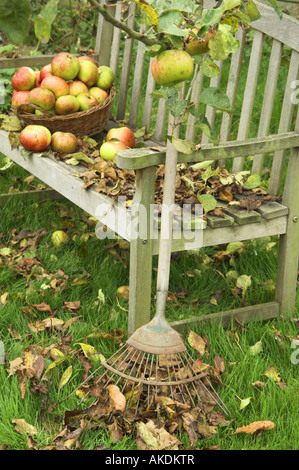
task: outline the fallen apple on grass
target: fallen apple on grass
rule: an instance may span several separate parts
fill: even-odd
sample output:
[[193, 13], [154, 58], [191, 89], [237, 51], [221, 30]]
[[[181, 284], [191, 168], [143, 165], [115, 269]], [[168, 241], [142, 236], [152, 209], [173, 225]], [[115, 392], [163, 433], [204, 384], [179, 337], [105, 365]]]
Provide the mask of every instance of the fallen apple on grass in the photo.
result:
[[58, 115], [66, 115], [74, 113], [79, 111], [80, 105], [79, 101], [78, 101], [77, 97], [70, 95], [60, 96], [56, 101], [55, 106], [55, 110]]
[[55, 152], [64, 153], [74, 153], [78, 145], [78, 141], [76, 137], [73, 133], [56, 131], [58, 132], [53, 133], [51, 143], [51, 147]]
[[29, 102], [38, 106], [46, 110], [49, 110], [53, 108], [55, 104], [55, 97], [54, 93], [50, 90], [46, 88], [40, 87], [31, 90], [29, 96]]
[[20, 134], [20, 141], [24, 148], [36, 152], [42, 152], [50, 145], [52, 136], [49, 130], [45, 126], [35, 125], [29, 125], [24, 128]]
[[127, 147], [134, 148], [136, 144], [135, 136], [133, 132], [130, 128], [126, 127], [120, 127], [118, 128], [113, 128], [108, 131], [107, 135], [105, 140], [107, 141], [116, 140], [124, 143]]
[[56, 247], [59, 247], [61, 244], [66, 243], [68, 242], [69, 238], [69, 237], [66, 232], [59, 230], [57, 230], [52, 234], [51, 239], [52, 244]]
[[11, 83], [12, 87], [17, 91], [28, 91], [32, 90], [35, 86], [36, 80], [36, 76], [35, 72], [32, 68], [28, 67], [20, 67], [14, 74], [12, 78]]
[[125, 144], [123, 142], [117, 141], [108, 141], [110, 142], [105, 142], [101, 145], [100, 150], [100, 156], [105, 160], [115, 160], [116, 158], [117, 153], [122, 150], [127, 150], [129, 147]]
[[157, 84], [164, 86], [171, 86], [176, 85], [190, 78], [193, 72], [194, 68], [193, 60], [191, 56], [185, 51], [181, 50], [165, 50], [154, 57], [151, 67], [152, 74]]

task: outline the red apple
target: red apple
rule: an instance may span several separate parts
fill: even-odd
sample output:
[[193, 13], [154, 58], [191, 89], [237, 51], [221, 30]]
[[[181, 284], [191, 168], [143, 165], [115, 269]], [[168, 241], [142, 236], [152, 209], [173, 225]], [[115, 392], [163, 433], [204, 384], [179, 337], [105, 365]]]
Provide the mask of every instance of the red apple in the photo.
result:
[[106, 137], [106, 141], [117, 140], [124, 143], [127, 147], [134, 148], [135, 146], [135, 136], [131, 129], [127, 127], [120, 127], [118, 128], [114, 128], [109, 130]]
[[98, 69], [99, 74], [98, 79], [96, 85], [98, 87], [106, 90], [110, 88], [114, 82], [115, 78], [115, 75], [112, 69], [107, 66], [100, 66]]
[[49, 110], [53, 108], [55, 103], [55, 96], [52, 91], [42, 87], [38, 87], [30, 91], [29, 98], [29, 102], [39, 106], [45, 110]]
[[99, 72], [98, 71], [98, 67], [93, 62], [85, 60], [81, 60], [79, 63], [80, 65], [78, 75], [78, 79], [85, 83], [88, 87], [90, 87], [96, 84], [98, 79]]
[[13, 88], [17, 91], [27, 91], [32, 89], [35, 87], [36, 77], [34, 70], [29, 67], [20, 67], [15, 73], [12, 78], [11, 83]]
[[39, 87], [41, 83], [40, 76], [40, 71], [35, 71], [36, 79], [35, 83], [35, 87]]
[[98, 105], [98, 102], [96, 98], [90, 94], [88, 93], [81, 93], [77, 96], [78, 102], [79, 100], [80, 109], [81, 111], [90, 109], [90, 108], [95, 106]]
[[113, 141], [109, 142], [104, 142], [100, 148], [100, 156], [105, 160], [115, 160], [116, 156], [119, 151], [128, 149], [128, 146], [122, 142], [118, 141]]
[[57, 131], [52, 135], [51, 146], [54, 151], [62, 153], [74, 153], [78, 145], [78, 142], [76, 137], [74, 134], [70, 133], [59, 132]]
[[77, 75], [79, 71], [80, 65], [77, 57], [67, 52], [59, 52], [53, 59], [51, 63], [52, 74], [60, 77], [66, 80], [73, 80]]
[[153, 60], [151, 67], [152, 74], [155, 80], [159, 85], [168, 86], [172, 86], [182, 82], [189, 78], [192, 74], [194, 69], [193, 61], [190, 55], [186, 52], [182, 50], [165, 50], [157, 55]]
[[[29, 97], [30, 91], [19, 91], [13, 90], [12, 99], [12, 106], [15, 108], [24, 103], [29, 103]], [[32, 113], [34, 113], [34, 109], [32, 106], [28, 105], [29, 106], [23, 107], [23, 110]]]
[[42, 68], [40, 72], [40, 78], [41, 82], [45, 77], [46, 79], [46, 76], [52, 75], [52, 69], [51, 64], [48, 64], [43, 67]]
[[56, 101], [55, 108], [55, 110], [58, 115], [66, 115], [74, 113], [78, 111], [79, 111], [80, 106], [77, 97], [70, 95], [60, 96]]
[[98, 87], [92, 87], [89, 89], [89, 93], [97, 99], [98, 103], [101, 103], [105, 101], [109, 95], [107, 91], [102, 89]]
[[51, 141], [51, 133], [46, 127], [38, 125], [29, 125], [24, 128], [20, 134], [20, 141], [24, 148], [36, 152], [40, 152], [46, 149], [50, 145]]
[[67, 82], [62, 78], [57, 76], [52, 75], [48, 75], [41, 83], [41, 87], [47, 88], [53, 92], [56, 98], [58, 98], [61, 96], [68, 95], [69, 93], [69, 86]]
[[88, 88], [86, 84], [79, 80], [73, 80], [75, 81], [71, 81], [67, 84], [69, 84], [69, 94], [74, 96], [78, 96], [81, 93], [88, 93]]

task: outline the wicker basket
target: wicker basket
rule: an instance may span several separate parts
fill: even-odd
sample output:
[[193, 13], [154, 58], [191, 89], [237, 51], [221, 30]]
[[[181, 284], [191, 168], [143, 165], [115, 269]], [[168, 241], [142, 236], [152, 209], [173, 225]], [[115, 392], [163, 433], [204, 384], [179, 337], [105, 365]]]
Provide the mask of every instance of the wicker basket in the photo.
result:
[[109, 91], [109, 95], [104, 102], [87, 110], [67, 115], [54, 115], [35, 105], [31, 105], [36, 109], [42, 111], [43, 115], [38, 115], [27, 112], [23, 109], [29, 104], [22, 104], [15, 108], [15, 112], [19, 119], [23, 121], [25, 125], [41, 125], [47, 127], [52, 134], [57, 131], [66, 132], [70, 132], [78, 136], [93, 135], [98, 133], [105, 128], [110, 116], [111, 108], [117, 91], [113, 85]]

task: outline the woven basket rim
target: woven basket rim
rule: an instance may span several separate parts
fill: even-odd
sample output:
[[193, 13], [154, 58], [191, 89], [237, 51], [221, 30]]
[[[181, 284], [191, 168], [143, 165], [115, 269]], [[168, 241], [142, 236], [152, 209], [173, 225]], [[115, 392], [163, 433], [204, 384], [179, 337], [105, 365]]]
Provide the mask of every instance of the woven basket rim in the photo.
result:
[[[101, 103], [86, 110], [73, 113], [65, 115], [54, 115], [49, 113], [42, 108], [38, 106], [31, 103], [23, 103], [18, 106], [14, 109], [15, 113], [20, 119], [25, 118], [29, 118], [35, 121], [43, 121], [46, 119], [50, 122], [56, 122], [70, 120], [78, 120], [84, 117], [95, 113], [105, 109], [111, 104], [115, 97], [116, 93], [116, 89], [113, 84], [111, 88], [110, 88], [108, 97]], [[28, 105], [32, 106], [36, 109], [40, 110], [45, 114], [39, 115], [24, 111], [23, 108]]]

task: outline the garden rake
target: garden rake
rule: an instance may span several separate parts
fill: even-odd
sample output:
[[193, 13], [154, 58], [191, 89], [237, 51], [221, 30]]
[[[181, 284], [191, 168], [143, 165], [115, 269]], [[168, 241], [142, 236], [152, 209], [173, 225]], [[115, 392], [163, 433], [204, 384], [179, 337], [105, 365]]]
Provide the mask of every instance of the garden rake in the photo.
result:
[[[109, 399], [109, 394], [106, 393], [110, 384], [117, 385], [126, 398], [126, 409], [133, 408], [136, 416], [139, 406], [145, 410], [149, 408], [161, 396], [170, 398], [175, 401], [192, 407], [199, 406], [204, 412], [204, 404], [217, 405], [227, 414], [231, 414], [213, 388], [207, 373], [203, 370], [201, 361], [193, 359], [187, 350], [181, 335], [169, 325], [165, 317], [165, 310], [168, 294], [171, 253], [172, 223], [173, 213], [169, 208], [173, 207], [175, 196], [175, 186], [177, 163], [177, 151], [168, 140], [166, 154], [164, 187], [161, 222], [161, 231], [157, 281], [156, 312], [153, 319], [147, 324], [136, 330], [116, 353], [108, 359], [74, 390], [71, 395], [86, 384], [102, 369], [102, 374], [95, 379], [95, 384], [102, 384], [101, 400], [104, 407]], [[81, 401], [85, 400], [87, 395], [93, 391], [89, 390]]]

